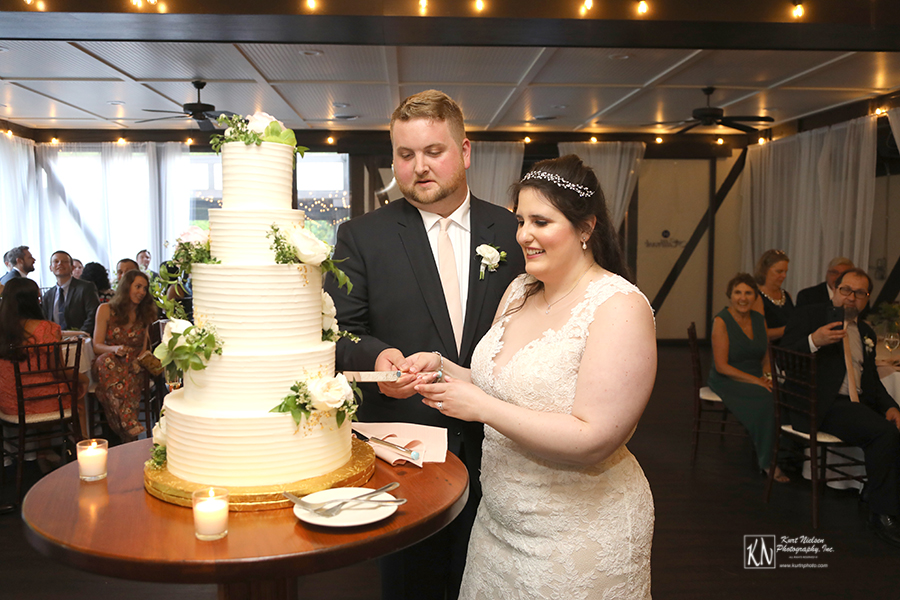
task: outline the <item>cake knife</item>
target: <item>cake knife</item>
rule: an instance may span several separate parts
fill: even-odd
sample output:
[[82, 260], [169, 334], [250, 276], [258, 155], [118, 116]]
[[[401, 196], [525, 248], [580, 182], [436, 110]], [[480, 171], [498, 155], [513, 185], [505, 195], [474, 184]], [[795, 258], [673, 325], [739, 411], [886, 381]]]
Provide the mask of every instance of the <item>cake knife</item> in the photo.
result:
[[361, 440], [364, 442], [369, 442], [383, 445], [408, 456], [413, 460], [418, 460], [420, 457], [420, 453], [418, 452], [390, 442], [378, 438], [367, 436], [355, 429], [352, 429], [353, 433]]
[[344, 371], [343, 374], [349, 381], [362, 382], [393, 382], [398, 380], [402, 376], [402, 371]]

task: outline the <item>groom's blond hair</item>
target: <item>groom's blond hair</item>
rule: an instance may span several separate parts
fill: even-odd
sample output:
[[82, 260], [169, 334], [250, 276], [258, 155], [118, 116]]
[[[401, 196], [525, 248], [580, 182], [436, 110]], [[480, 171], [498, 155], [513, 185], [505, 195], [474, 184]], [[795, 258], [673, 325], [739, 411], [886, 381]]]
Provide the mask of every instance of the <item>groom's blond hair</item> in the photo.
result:
[[414, 119], [428, 119], [446, 122], [449, 127], [451, 136], [461, 146], [466, 136], [463, 114], [457, 103], [443, 92], [436, 90], [427, 90], [411, 96], [402, 101], [392, 115], [390, 125], [390, 130], [393, 135], [394, 123], [399, 120], [404, 122]]

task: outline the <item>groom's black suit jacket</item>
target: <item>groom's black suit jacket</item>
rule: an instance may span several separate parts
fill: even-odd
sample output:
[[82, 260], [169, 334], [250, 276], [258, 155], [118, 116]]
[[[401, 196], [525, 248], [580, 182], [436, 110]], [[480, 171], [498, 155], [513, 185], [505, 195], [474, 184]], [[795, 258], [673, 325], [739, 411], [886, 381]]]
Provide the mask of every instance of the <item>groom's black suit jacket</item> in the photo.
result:
[[[333, 277], [327, 277], [325, 287], [335, 301], [340, 328], [360, 336], [358, 344], [342, 338], [337, 345], [336, 370], [372, 371], [378, 354], [388, 348], [396, 348], [406, 356], [421, 351], [438, 351], [446, 358], [465, 367], [469, 366], [474, 348], [490, 327], [500, 300], [509, 283], [524, 270], [524, 256], [515, 239], [517, 224], [514, 215], [503, 208], [472, 197], [470, 203], [471, 245], [465, 251], [470, 261], [467, 303], [461, 348], [458, 354], [437, 267], [420, 212], [403, 198], [341, 225], [333, 258], [346, 260], [338, 265], [353, 283], [352, 294], [338, 288]], [[464, 460], [470, 469], [479, 469], [483, 426], [479, 423], [466, 423], [446, 416], [422, 403], [420, 395], [398, 400], [382, 395], [375, 384], [364, 384], [364, 401], [357, 412], [361, 421], [395, 422], [401, 421], [448, 428], [449, 449], [457, 455], [465, 445]], [[486, 271], [483, 279], [479, 279], [481, 259], [474, 252], [480, 244], [491, 244], [508, 253], [495, 272]]]
[[[817, 420], [819, 425], [835, 401], [846, 374], [842, 342], [820, 347], [816, 352], [817, 398]], [[897, 406], [880, 381], [875, 362], [875, 346], [877, 339], [875, 332], [864, 321], [858, 320], [858, 328], [861, 336], [864, 359], [860, 385], [862, 392], [859, 400], [883, 417], [889, 408]], [[828, 323], [829, 302], [805, 306], [796, 308], [787, 326], [780, 347], [801, 352], [809, 352], [808, 335]]]

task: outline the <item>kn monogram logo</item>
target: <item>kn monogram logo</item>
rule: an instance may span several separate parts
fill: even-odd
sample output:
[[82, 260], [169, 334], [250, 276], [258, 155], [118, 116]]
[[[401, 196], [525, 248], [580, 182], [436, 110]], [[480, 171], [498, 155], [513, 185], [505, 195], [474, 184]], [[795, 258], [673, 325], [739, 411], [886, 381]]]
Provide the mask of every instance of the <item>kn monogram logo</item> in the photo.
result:
[[776, 535], [744, 535], [744, 569], [776, 569], [776, 564], [775, 556], [776, 554]]

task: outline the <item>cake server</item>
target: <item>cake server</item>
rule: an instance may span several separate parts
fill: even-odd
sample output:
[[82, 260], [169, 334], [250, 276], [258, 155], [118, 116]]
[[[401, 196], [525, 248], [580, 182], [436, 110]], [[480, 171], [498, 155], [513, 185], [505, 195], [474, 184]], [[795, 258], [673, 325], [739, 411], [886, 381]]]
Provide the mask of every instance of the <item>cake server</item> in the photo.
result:
[[344, 371], [343, 374], [349, 381], [364, 382], [393, 382], [398, 380], [402, 376], [402, 371]]
[[355, 429], [351, 430], [357, 438], [365, 442], [376, 443], [390, 448], [400, 453], [410, 457], [413, 460], [418, 460], [420, 457], [420, 453], [418, 452], [393, 443], [388, 441], [373, 437], [367, 436]]

